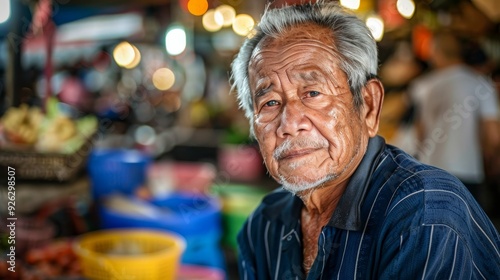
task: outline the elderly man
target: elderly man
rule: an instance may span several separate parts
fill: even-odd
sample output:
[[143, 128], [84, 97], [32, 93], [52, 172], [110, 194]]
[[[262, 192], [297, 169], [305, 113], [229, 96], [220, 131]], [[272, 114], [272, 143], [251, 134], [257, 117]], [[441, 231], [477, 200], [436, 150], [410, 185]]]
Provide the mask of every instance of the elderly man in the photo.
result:
[[491, 222], [461, 182], [446, 172], [420, 163], [397, 148], [387, 145], [377, 133], [383, 97], [383, 87], [377, 77], [377, 51], [375, 42], [364, 23], [335, 4], [321, 1], [317, 3], [266, 10], [254, 36], [246, 41], [232, 64], [232, 80], [242, 107], [245, 111], [269, 172], [284, 187], [267, 196], [246, 222], [238, 237], [240, 253], [239, 264], [241, 279], [467, 279], [471, 278], [500, 279], [500, 237]]

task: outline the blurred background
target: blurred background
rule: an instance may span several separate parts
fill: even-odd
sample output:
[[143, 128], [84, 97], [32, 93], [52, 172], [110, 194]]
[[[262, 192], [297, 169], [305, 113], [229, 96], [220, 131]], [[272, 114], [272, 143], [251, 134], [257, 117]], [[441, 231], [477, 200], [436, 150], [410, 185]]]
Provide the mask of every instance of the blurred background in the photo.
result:
[[[245, 38], [250, 36], [267, 4], [277, 7], [304, 1], [280, 0], [0, 0], [0, 159], [2, 186], [0, 190], [0, 215], [2, 219], [16, 218], [16, 231], [1, 227], [0, 235], [0, 279], [126, 279], [124, 275], [139, 275], [134, 279], [238, 279], [236, 263], [236, 235], [242, 224], [264, 195], [279, 186], [265, 171], [256, 143], [249, 138], [247, 121], [238, 107], [228, 81], [230, 63]], [[415, 130], [416, 104], [409, 89], [414, 81], [430, 72], [431, 41], [436, 30], [447, 30], [460, 38], [464, 63], [500, 90], [500, 2], [495, 0], [341, 0], [341, 4], [350, 9], [366, 22], [378, 44], [380, 65], [379, 75], [384, 84], [386, 93], [379, 134], [414, 156], [420, 148]], [[495, 203], [499, 197], [500, 157], [497, 150], [494, 157], [484, 164], [485, 176], [477, 199], [493, 219], [498, 218]], [[12, 238], [15, 234], [16, 273], [7, 271]]]

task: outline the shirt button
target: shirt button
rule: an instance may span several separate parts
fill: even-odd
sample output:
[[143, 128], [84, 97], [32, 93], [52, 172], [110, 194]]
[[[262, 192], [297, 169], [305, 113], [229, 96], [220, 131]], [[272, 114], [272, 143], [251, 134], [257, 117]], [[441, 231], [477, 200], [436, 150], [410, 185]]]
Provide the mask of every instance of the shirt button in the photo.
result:
[[287, 241], [291, 241], [292, 240], [292, 236], [290, 234], [286, 239]]

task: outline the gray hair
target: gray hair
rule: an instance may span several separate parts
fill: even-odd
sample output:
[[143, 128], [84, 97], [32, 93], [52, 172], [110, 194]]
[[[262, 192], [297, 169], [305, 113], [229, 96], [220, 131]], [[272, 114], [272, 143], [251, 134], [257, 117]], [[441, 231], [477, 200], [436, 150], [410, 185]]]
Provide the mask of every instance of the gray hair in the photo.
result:
[[318, 2], [272, 9], [267, 6], [253, 37], [246, 40], [231, 65], [232, 71], [231, 77], [232, 89], [236, 91], [240, 107], [244, 110], [246, 117], [250, 120], [251, 132], [253, 136], [253, 124], [254, 120], [253, 109], [253, 101], [248, 78], [248, 67], [251, 56], [255, 48], [261, 40], [267, 36], [274, 38], [292, 28], [302, 24], [313, 23], [330, 29], [336, 45], [331, 47], [338, 55], [340, 67], [348, 77], [349, 86], [353, 96], [355, 107], [359, 109], [363, 103], [361, 90], [368, 80], [376, 76], [378, 66], [377, 47], [371, 33], [364, 22], [335, 3], [319, 0]]

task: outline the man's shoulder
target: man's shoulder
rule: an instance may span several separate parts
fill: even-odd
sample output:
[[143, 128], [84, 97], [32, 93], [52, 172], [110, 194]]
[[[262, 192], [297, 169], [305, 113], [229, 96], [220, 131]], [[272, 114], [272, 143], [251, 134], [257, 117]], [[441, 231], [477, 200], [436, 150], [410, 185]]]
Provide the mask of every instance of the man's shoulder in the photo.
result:
[[431, 180], [442, 178], [449, 180], [449, 183], [454, 185], [457, 184], [461, 184], [460, 181], [448, 172], [444, 170], [431, 165], [424, 164], [412, 156], [397, 147], [389, 145], [386, 145], [386, 148], [383, 154], [383, 160], [386, 161], [386, 165], [391, 165], [395, 168], [394, 173], [401, 173], [405, 176], [409, 176], [414, 177], [417, 179], [422, 180], [421, 184], [424, 184]]
[[440, 224], [448, 226], [460, 232], [463, 226], [473, 220], [487, 220], [481, 208], [463, 184], [454, 176], [444, 170], [428, 165], [419, 162], [398, 149], [390, 146], [388, 153], [390, 157], [390, 164], [394, 164], [396, 168], [392, 176], [387, 182], [387, 188], [391, 190], [387, 195], [391, 196], [390, 202], [387, 206], [387, 215], [394, 218], [402, 223], [402, 217], [406, 217], [411, 216], [413, 221], [418, 224]]
[[460, 181], [448, 172], [442, 169], [429, 165], [423, 163], [418, 160], [397, 147], [391, 145], [387, 145], [382, 155], [382, 162], [385, 168], [382, 169], [383, 172], [392, 172], [394, 175], [398, 175], [398, 178], [406, 182], [412, 182], [418, 185], [426, 184], [435, 179], [444, 179], [450, 180], [449, 183], [454, 184], [460, 184]]

